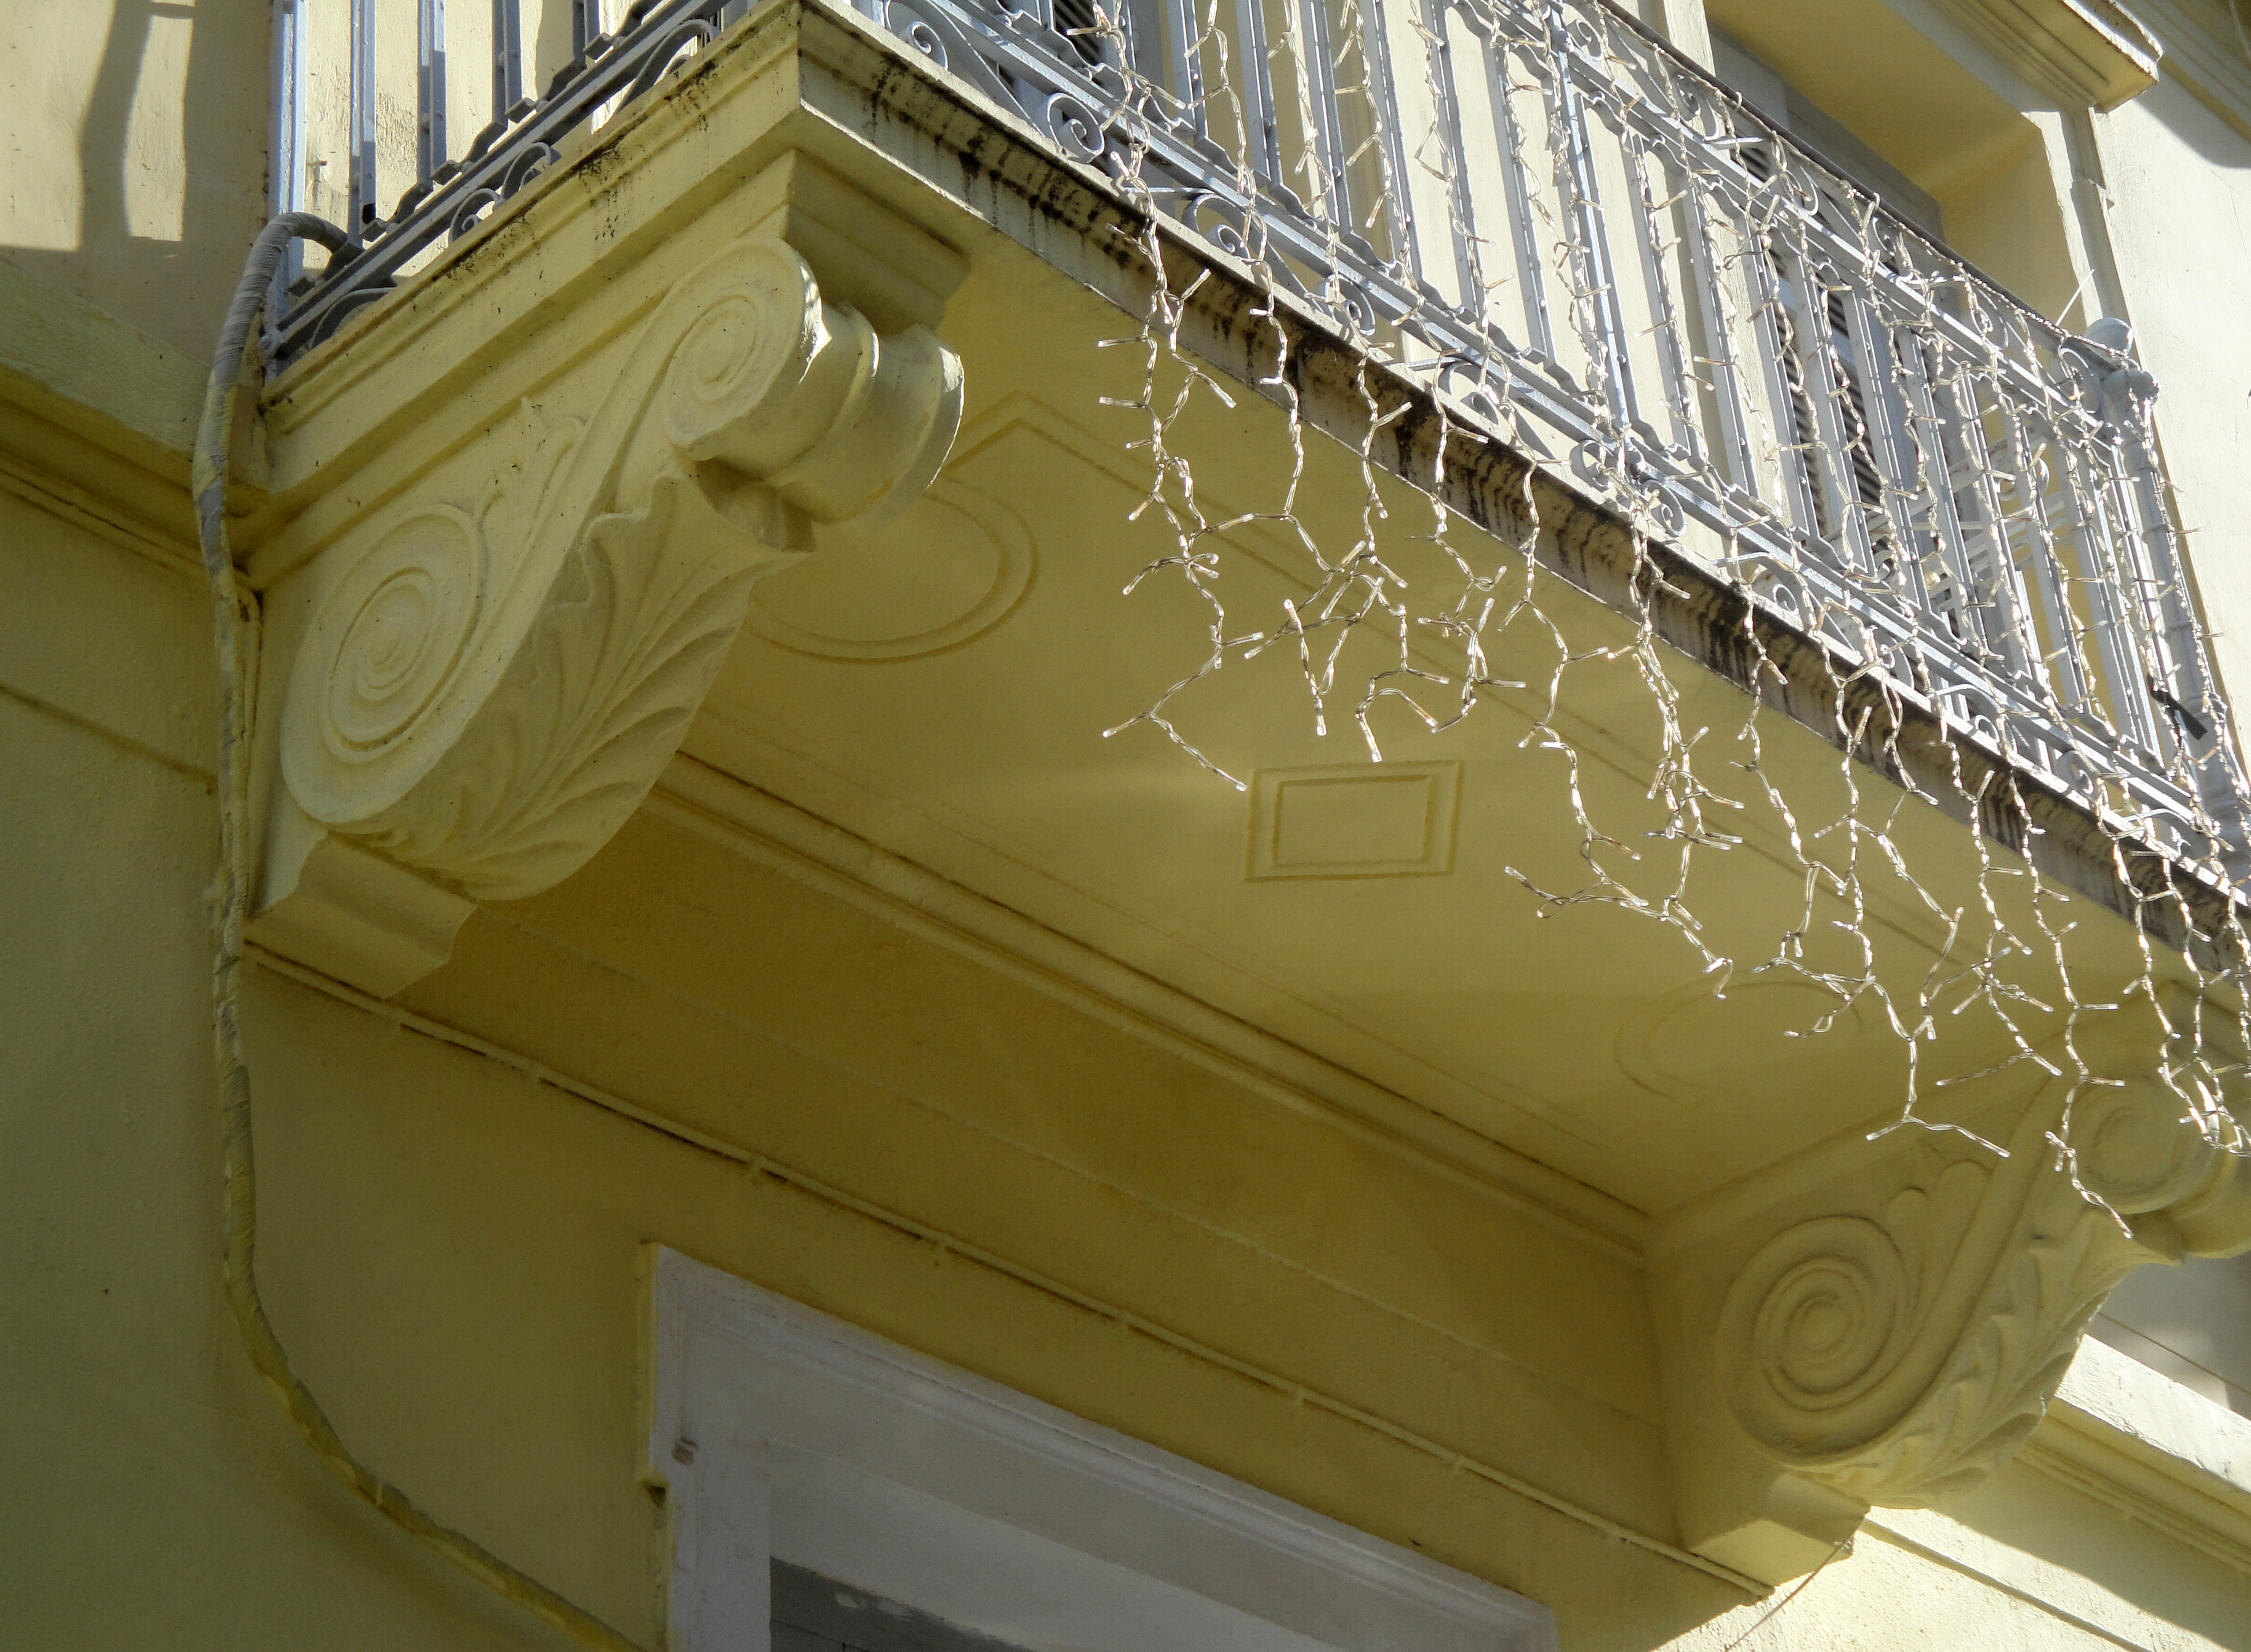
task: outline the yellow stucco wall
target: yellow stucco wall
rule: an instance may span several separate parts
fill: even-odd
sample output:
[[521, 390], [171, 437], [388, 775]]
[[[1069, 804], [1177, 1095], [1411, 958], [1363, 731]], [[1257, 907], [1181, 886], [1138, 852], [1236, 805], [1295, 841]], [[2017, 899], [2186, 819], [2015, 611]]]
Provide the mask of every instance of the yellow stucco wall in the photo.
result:
[[177, 5], [121, 0], [116, 3], [11, 4], [0, 16], [0, 255], [197, 356], [207, 356], [246, 245], [266, 216], [267, 6], [262, 0], [197, 0]]
[[2251, 481], [2242, 460], [2251, 432], [2251, 309], [2244, 302], [2241, 275], [2251, 250], [2251, 142], [2180, 85], [2164, 84], [2102, 119], [2096, 129], [2110, 209], [2110, 236], [2144, 360], [2161, 382], [2157, 421], [2222, 674], [2232, 686], [2251, 683], [2251, 563], [2231, 541], [2251, 507]]
[[[1643, 1307], [1636, 1270], [1323, 1117], [1243, 1090], [661, 818], [643, 817], [587, 871], [549, 897], [474, 918], [454, 963], [412, 995], [410, 1008], [662, 1122], [641, 1122], [560, 1085], [271, 974], [259, 977], [249, 1018], [264, 1173], [266, 1280], [281, 1331], [352, 1442], [435, 1511], [644, 1637], [653, 1636], [662, 1521], [638, 1477], [641, 1247], [655, 1240], [1528, 1593], [1558, 1610], [1569, 1649], [1715, 1647], [1755, 1614], [1740, 1590], [1509, 1489], [1496, 1466], [1645, 1531], [1662, 1520]], [[5, 1010], [8, 1337], [6, 1613], [28, 1645], [539, 1645], [547, 1634], [414, 1548], [326, 1477], [248, 1374], [217, 1290], [217, 1121], [203, 1021], [202, 895], [211, 870], [202, 594], [189, 572], [67, 524], [15, 493], [3, 503], [10, 604], [4, 878], [23, 960]], [[1773, 1647], [2098, 1645], [2046, 1607], [1872, 1533], [1763, 1634]], [[2213, 1561], [2135, 1535], [2120, 1517], [2034, 1479], [1966, 1510], [1957, 1536], [2082, 1563], [2081, 1615], [2172, 1621], [2164, 1647], [2251, 1644], [2227, 1619], [2243, 1581]]]
[[[451, 964], [387, 1013], [272, 971], [255, 977], [248, 1017], [265, 1197], [263, 1273], [280, 1331], [350, 1442], [439, 1515], [653, 1644], [666, 1529], [639, 1472], [643, 1248], [653, 1240], [1527, 1593], [1555, 1608], [1569, 1652], [1717, 1652], [1770, 1605], [1666, 1551], [1670, 1506], [1643, 1275], [1630, 1255], [1307, 1101], [1246, 1085], [783, 870], [753, 843], [657, 808], [554, 893], [473, 918]], [[46, 79], [17, 109], [17, 190], [3, 256], [48, 283], [0, 294], [38, 326], [0, 340], [0, 902], [10, 938], [0, 1059], [0, 1644], [60, 1648], [475, 1648], [563, 1643], [389, 1528], [317, 1466], [248, 1371], [218, 1289], [218, 1130], [205, 1015], [212, 724], [209, 628], [182, 483], [198, 351], [257, 208], [263, 103], [236, 93], [180, 235], [101, 239], [70, 212], [73, 122], [119, 73], [95, 46], [128, 24], [18, 6], [7, 74]], [[1746, 1645], [1763, 1649], [2251, 1647], [2245, 1577], [2026, 1468], [2013, 1468], [1942, 1514], [1882, 1522]], [[197, 46], [254, 63], [255, 4], [202, 3]], [[60, 288], [128, 316], [163, 346], [105, 324]], [[2184, 320], [2145, 322], [2152, 351], [2187, 349]], [[2218, 436], [2189, 462], [2222, 474]]]

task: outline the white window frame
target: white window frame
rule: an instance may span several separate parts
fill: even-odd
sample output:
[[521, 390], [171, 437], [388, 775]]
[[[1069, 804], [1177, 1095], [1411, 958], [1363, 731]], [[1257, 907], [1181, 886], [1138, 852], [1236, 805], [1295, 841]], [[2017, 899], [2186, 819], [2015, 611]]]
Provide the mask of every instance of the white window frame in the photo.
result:
[[668, 1486], [675, 1529], [669, 1617], [674, 1652], [769, 1652], [769, 1561], [774, 1557], [1024, 1648], [1119, 1652], [1555, 1652], [1555, 1621], [1547, 1607], [1511, 1593], [661, 1248], [652, 1268], [655, 1370], [648, 1462]]

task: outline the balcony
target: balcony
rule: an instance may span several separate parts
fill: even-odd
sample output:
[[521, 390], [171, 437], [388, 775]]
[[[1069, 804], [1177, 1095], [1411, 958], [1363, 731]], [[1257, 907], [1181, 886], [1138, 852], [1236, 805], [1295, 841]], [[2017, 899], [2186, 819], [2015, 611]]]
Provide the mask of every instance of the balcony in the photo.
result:
[[[2241, 1071], [2231, 898], [2241, 810], [2232, 730], [2204, 650], [2129, 341], [2062, 335], [1600, 5], [1243, 7], [1196, 32], [1161, 9], [977, 10], [939, 0], [648, 3], [540, 64], [546, 94], [510, 101], [503, 26], [488, 121], [456, 153], [435, 142], [436, 13], [357, 8], [362, 65], [418, 41], [428, 75], [336, 73], [376, 100], [284, 143], [358, 233], [329, 265], [290, 274], [267, 345], [267, 500], [238, 536], [267, 605], [259, 945], [631, 1096], [672, 1002], [765, 993], [725, 885], [737, 854], [873, 915], [863, 945], [807, 976], [894, 983], [882, 935], [899, 927], [989, 965], [995, 990], [1060, 996], [1204, 1071], [1335, 1119], [1367, 1152], [1410, 1152], [1646, 1272], [1668, 1350], [1665, 1391], [1606, 1393], [1633, 1441], [1596, 1462], [1570, 1427], [1525, 1442], [1510, 1471], [1768, 1579], [1818, 1564], [1867, 1506], [1967, 1484], [2019, 1440], [2103, 1291], [2133, 1265], [2251, 1237], [2251, 1187], [2181, 1111]], [[1787, 1285], [1863, 1280], [1899, 1330], [1845, 1422], [1757, 1386]], [[732, 1056], [683, 1043], [659, 1110], [692, 1140], [756, 1135]], [[634, 990], [524, 1003], [537, 958], [609, 959], [648, 936]], [[1322, 678], [1347, 597], [1425, 592], [1386, 641]], [[1417, 1277], [1478, 1298], [1443, 1232], [1427, 1232]], [[1214, 627], [1209, 594], [1295, 628]], [[1340, 1161], [1325, 1218], [1359, 1219], [1352, 1168]], [[2079, 1129], [2078, 1183], [2054, 1171], [2049, 1132]], [[1933, 1131], [1880, 1133], [1912, 1095]], [[2134, 1213], [2130, 1234], [2080, 1197], [2082, 1184]], [[1383, 689], [1430, 698], [1428, 729]]]
[[[2157, 385], [2133, 364], [2123, 332], [2076, 338], [2041, 319], [1598, 0], [1334, 6], [1241, 3], [1209, 28], [1187, 5], [1145, 3], [1109, 17], [1087, 0], [866, 0], [862, 13], [1224, 255], [1347, 341], [1431, 385], [1458, 416], [1561, 470], [1862, 670], [2137, 837], [2234, 873], [2245, 865], [2241, 768], [2202, 640], [2148, 416]], [[311, 130], [306, 69], [322, 47], [308, 31], [282, 37], [284, 175], [328, 178], [358, 238], [326, 271], [296, 279], [270, 351], [284, 367], [474, 227], [746, 11], [743, 0], [642, 0], [607, 34], [575, 4], [567, 40], [543, 13], [551, 56], [571, 51], [533, 98], [522, 0], [499, 0], [472, 45], [491, 62], [490, 121], [449, 154], [448, 77], [445, 8], [351, 0], [349, 42], [327, 41], [326, 84], [348, 83], [342, 131]]]

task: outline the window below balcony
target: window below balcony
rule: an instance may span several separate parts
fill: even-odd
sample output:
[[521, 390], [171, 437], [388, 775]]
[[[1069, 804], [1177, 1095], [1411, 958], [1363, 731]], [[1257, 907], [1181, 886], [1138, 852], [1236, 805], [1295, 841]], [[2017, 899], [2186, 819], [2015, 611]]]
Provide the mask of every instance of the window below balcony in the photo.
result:
[[762, 1646], [771, 1623], [774, 1652], [1009, 1652], [1012, 1647], [1068, 1646], [1091, 1652], [1374, 1652], [1409, 1645], [1433, 1652], [1555, 1652], [1554, 1615], [1541, 1605], [775, 1295], [667, 1250], [653, 1267], [655, 1384], [650, 1460], [678, 1520], [671, 1584], [671, 1644], [683, 1652]]

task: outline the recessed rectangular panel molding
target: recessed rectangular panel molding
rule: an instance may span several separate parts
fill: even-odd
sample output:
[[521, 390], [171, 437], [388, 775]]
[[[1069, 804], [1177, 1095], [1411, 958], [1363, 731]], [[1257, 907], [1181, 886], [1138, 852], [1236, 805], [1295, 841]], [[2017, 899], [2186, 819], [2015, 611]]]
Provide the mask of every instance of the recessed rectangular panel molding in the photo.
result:
[[1376, 878], [1444, 874], [1452, 869], [1461, 767], [1458, 762], [1384, 763], [1259, 770], [1250, 788], [1248, 875], [1250, 879]]

